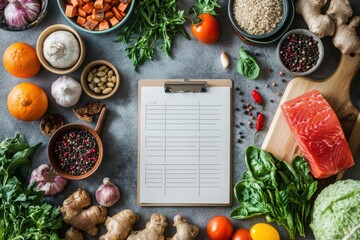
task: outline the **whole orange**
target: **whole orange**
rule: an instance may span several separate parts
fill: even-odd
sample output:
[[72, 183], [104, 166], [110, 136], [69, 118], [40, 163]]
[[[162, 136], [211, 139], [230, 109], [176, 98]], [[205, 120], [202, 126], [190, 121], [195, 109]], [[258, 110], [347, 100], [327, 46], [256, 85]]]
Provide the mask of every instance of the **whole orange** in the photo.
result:
[[35, 76], [39, 71], [41, 67], [41, 63], [38, 59], [35, 49], [31, 46], [25, 43], [21, 42], [16, 42], [8, 47], [5, 51], [3, 55], [3, 61], [5, 69], [11, 74], [16, 77], [23, 78], [29, 78]]
[[23, 121], [33, 121], [38, 119], [42, 117], [46, 111], [48, 106], [48, 99], [46, 94], [43, 89], [35, 84], [27, 82], [25, 82], [15, 86], [8, 95], [7, 104], [9, 112], [16, 118]]

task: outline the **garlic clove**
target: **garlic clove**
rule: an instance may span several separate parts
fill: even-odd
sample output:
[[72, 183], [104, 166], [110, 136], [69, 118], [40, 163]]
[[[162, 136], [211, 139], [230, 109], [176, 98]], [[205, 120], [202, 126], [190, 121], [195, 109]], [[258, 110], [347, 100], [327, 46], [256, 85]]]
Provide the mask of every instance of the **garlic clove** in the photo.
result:
[[55, 171], [50, 165], [46, 164], [41, 164], [38, 168], [34, 169], [31, 174], [30, 183], [35, 182], [36, 182], [36, 189], [39, 191], [44, 191], [46, 196], [52, 196], [62, 191], [65, 187], [67, 183], [66, 179], [58, 175]]
[[104, 177], [103, 182], [96, 191], [95, 196], [96, 194], [96, 199], [99, 204], [105, 207], [109, 207], [115, 204], [120, 198], [120, 191], [117, 186], [110, 181], [108, 177]]
[[230, 61], [228, 55], [227, 56], [226, 52], [222, 52], [220, 56], [220, 59], [223, 69], [227, 69], [229, 67], [230, 63]]

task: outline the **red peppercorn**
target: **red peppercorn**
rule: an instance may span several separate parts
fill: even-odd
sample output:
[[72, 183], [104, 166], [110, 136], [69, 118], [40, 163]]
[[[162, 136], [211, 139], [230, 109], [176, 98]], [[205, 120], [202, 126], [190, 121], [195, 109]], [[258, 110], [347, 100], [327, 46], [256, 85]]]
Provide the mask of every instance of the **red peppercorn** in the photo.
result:
[[263, 100], [259, 92], [255, 90], [252, 90], [252, 94], [251, 92], [254, 101], [256, 101], [254, 102], [260, 105], [263, 103]]
[[255, 127], [257, 131], [261, 131], [263, 126], [264, 115], [261, 113], [260, 113], [257, 118], [257, 121]]

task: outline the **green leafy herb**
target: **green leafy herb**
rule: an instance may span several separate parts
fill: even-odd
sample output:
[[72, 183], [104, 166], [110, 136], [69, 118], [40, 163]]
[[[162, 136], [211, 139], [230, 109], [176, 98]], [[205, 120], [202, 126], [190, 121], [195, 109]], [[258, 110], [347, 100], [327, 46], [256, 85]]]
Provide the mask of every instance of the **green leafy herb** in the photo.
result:
[[195, 5], [190, 9], [189, 14], [190, 14], [194, 13], [197, 17], [199, 14], [206, 13], [213, 15], [217, 15], [216, 10], [216, 8], [220, 8], [222, 7], [218, 4], [217, 0], [196, 0]]
[[24, 172], [22, 168], [28, 168], [29, 158], [34, 152], [36, 148], [39, 144], [30, 146], [25, 139], [18, 134], [12, 139], [6, 139], [0, 143], [0, 240], [11, 239], [36, 239], [46, 239], [55, 240], [60, 239], [55, 231], [61, 228], [61, 220], [59, 208], [53, 208], [50, 204], [44, 203], [44, 193], [36, 190], [34, 185], [25, 186], [19, 179], [24, 179], [25, 176], [21, 176]]
[[260, 215], [265, 215], [266, 220], [270, 222], [276, 222], [287, 230], [291, 239], [295, 239], [297, 230], [301, 236], [305, 236], [304, 226], [310, 213], [310, 200], [317, 188], [317, 183], [309, 174], [309, 166], [305, 159], [301, 157], [295, 157], [292, 162], [292, 165], [276, 158], [269, 153], [261, 149], [251, 146], [247, 148], [245, 157], [248, 170], [244, 175], [242, 180], [235, 185], [234, 192], [236, 198], [240, 206], [231, 212], [231, 217], [235, 219], [245, 219]]
[[187, 36], [183, 29], [183, 25], [185, 22], [184, 11], [178, 10], [176, 4], [178, 0], [139, 0], [136, 5], [132, 22], [126, 25], [121, 33], [117, 34], [117, 41], [131, 45], [125, 49], [134, 66], [136, 67], [140, 64], [144, 63], [147, 60], [152, 60], [155, 50], [155, 46], [159, 41], [160, 47], [168, 56], [170, 55], [175, 35], [180, 32]]
[[255, 59], [245, 50], [241, 47], [240, 46], [239, 53], [237, 67], [237, 69], [238, 73], [244, 76], [249, 79], [253, 79], [257, 78], [260, 72], [260, 68]]

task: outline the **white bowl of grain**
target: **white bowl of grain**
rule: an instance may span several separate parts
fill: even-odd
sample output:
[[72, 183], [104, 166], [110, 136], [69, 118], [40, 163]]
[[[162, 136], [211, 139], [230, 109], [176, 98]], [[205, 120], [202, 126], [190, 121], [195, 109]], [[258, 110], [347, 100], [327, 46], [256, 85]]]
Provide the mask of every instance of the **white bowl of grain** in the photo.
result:
[[247, 38], [252, 39], [262, 39], [269, 38], [275, 34], [283, 27], [286, 22], [288, 18], [289, 10], [289, 5], [288, 0], [229, 0], [228, 7], [228, 14], [234, 28], [241, 34]]

